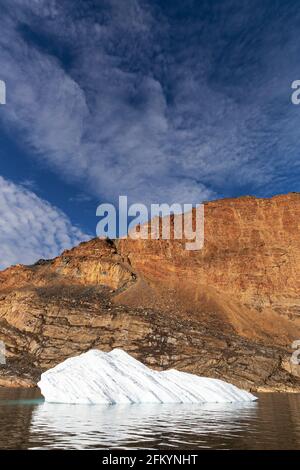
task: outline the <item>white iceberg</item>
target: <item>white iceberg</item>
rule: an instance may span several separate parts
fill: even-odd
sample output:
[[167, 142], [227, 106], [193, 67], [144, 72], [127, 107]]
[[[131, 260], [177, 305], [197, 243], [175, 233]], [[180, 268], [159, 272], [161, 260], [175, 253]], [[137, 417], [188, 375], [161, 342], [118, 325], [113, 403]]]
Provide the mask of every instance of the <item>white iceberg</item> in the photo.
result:
[[169, 370], [160, 372], [152, 370], [138, 361], [122, 350], [115, 349], [108, 353], [97, 350], [91, 350], [79, 356], [70, 358], [53, 368], [42, 374], [41, 379], [38, 385], [47, 402], [58, 403], [87, 404], [122, 404], [145, 403], [195, 403], [212, 402], [216, 403], [247, 402], [257, 400], [254, 395], [218, 379], [205, 378], [175, 370]]

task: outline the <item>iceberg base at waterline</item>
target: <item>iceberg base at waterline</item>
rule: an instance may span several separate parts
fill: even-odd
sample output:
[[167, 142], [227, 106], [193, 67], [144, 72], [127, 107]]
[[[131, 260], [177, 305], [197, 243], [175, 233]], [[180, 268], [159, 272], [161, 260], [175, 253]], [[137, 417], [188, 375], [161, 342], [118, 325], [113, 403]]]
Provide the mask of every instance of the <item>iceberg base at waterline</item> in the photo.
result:
[[70, 358], [42, 374], [41, 379], [38, 385], [47, 402], [58, 403], [87, 404], [122, 404], [155, 403], [199, 403], [212, 402], [216, 403], [247, 402], [256, 400], [255, 396], [250, 393], [218, 379], [206, 378], [175, 370], [159, 371], [152, 370], [122, 350], [115, 349], [108, 353], [97, 350], [91, 350], [78, 356]]

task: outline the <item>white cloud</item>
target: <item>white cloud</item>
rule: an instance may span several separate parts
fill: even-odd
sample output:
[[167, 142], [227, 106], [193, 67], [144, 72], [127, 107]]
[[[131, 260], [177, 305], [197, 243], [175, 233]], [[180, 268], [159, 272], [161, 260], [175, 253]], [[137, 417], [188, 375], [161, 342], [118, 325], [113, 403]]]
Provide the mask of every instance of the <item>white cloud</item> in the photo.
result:
[[[2, 66], [1, 73], [8, 83], [9, 97], [2, 123], [19, 134], [31, 149], [34, 156], [46, 162], [56, 169], [61, 176], [85, 185], [93, 194], [114, 202], [120, 194], [128, 195], [131, 201], [152, 202], [199, 202], [210, 197], [213, 193], [189, 175], [179, 174], [176, 168], [178, 163], [169, 142], [172, 138], [173, 129], [169, 127], [168, 108], [162, 85], [149, 69], [154, 46], [155, 22], [150, 10], [137, 0], [129, 0], [125, 5], [115, 1], [106, 2], [105, 21], [101, 23], [101, 16], [87, 17], [78, 9], [77, 19], [66, 23], [66, 13], [60, 2], [51, 1], [51, 8], [43, 1], [25, 4], [26, 8], [20, 8], [11, 15], [1, 19], [0, 58]], [[20, 25], [29, 26], [40, 31], [39, 17], [46, 19], [42, 33], [49, 34], [69, 46], [76, 43], [73, 64], [67, 72], [57, 58], [26, 41], [21, 33]], [[141, 65], [142, 60], [145, 70], [137, 72], [131, 70], [134, 63]]]
[[[82, 191], [89, 191], [104, 200], [115, 202], [120, 194], [128, 195], [132, 202], [199, 202], [226, 191], [226, 186], [250, 188], [252, 192], [281, 190], [277, 176], [298, 168], [297, 139], [298, 119], [290, 102], [289, 89], [291, 81], [298, 77], [298, 24], [286, 27], [283, 41], [280, 15], [268, 16], [268, 7], [256, 1], [251, 6], [230, 1], [224, 2], [211, 24], [199, 17], [196, 22], [191, 18], [172, 24], [145, 0], [106, 0], [89, 12], [89, 2], [79, 2], [53, 0], [17, 1], [18, 8], [13, 8], [11, 0], [4, 0], [7, 14], [0, 17], [0, 58], [2, 78], [6, 80], [8, 91], [7, 104], [1, 115], [3, 125], [28, 143], [34, 157], [47, 163], [62, 177], [78, 182]], [[59, 54], [64, 50], [69, 51], [71, 56], [69, 63], [63, 67]], [[267, 15], [268, 21], [262, 28], [258, 20], [264, 17], [257, 8]], [[35, 38], [24, 37], [24, 26]], [[283, 174], [280, 185], [287, 180]]]
[[0, 270], [16, 263], [31, 264], [41, 258], [48, 259], [56, 256], [61, 253], [64, 249], [69, 248], [84, 240], [90, 238], [78, 228], [73, 226], [67, 216], [61, 211], [22, 186], [14, 184], [0, 176]]

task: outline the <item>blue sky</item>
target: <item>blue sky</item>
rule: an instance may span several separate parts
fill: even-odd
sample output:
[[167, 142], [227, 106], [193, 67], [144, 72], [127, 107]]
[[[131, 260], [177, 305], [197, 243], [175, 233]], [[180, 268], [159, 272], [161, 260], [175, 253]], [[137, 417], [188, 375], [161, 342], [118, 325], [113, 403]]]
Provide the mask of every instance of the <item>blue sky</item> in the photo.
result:
[[96, 234], [96, 206], [101, 202], [116, 203], [119, 195], [128, 195], [130, 202], [159, 203], [194, 203], [216, 198], [249, 194], [264, 196], [300, 190], [299, 139], [300, 108], [291, 104], [291, 82], [300, 78], [300, 11], [298, 1], [268, 0], [179, 1], [137, 0], [2, 0], [0, 22], [0, 77], [7, 85], [7, 104], [0, 107], [0, 267], [19, 262], [32, 262], [41, 257], [56, 256], [62, 249]]

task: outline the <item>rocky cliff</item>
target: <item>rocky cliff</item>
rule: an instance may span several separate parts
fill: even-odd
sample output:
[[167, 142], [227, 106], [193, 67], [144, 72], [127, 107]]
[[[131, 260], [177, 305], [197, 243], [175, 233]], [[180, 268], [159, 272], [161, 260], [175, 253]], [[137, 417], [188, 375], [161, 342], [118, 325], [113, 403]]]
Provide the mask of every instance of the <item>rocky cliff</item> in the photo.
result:
[[300, 338], [300, 194], [290, 194], [266, 199], [247, 197], [214, 201], [205, 204], [205, 247], [199, 251], [185, 251], [183, 242], [176, 240], [136, 240], [124, 239], [113, 241], [94, 239], [64, 253], [54, 260], [42, 260], [31, 266], [15, 266], [0, 273], [0, 339], [6, 343], [8, 364], [0, 367], [0, 385], [19, 386], [34, 385], [41, 371], [54, 365], [66, 358], [92, 348], [98, 348], [107, 351], [116, 347], [121, 347], [152, 367], [162, 369], [172, 367], [207, 376], [222, 378], [250, 390], [281, 390], [300, 391], [300, 381], [297, 370], [289, 365], [291, 341]]

